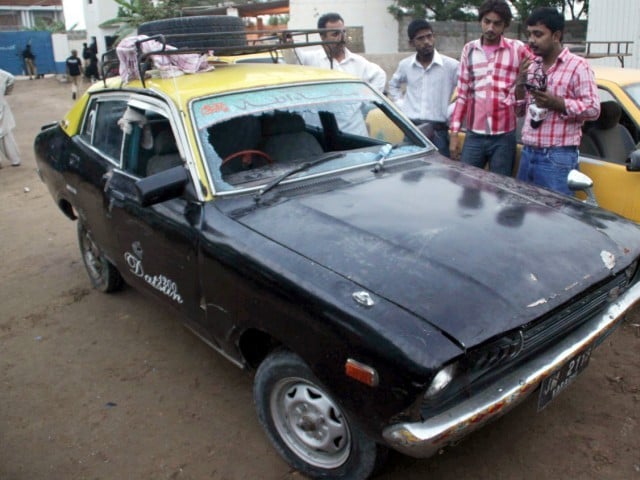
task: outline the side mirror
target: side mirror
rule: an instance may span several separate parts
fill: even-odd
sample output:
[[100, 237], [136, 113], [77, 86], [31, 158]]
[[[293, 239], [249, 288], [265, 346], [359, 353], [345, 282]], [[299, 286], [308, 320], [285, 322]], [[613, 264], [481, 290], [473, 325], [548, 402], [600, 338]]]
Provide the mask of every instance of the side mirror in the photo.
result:
[[587, 196], [586, 203], [590, 205], [596, 206], [598, 205], [592, 189], [593, 185], [593, 180], [588, 176], [577, 170], [574, 169], [569, 172], [567, 179], [567, 184], [570, 190], [575, 192], [580, 191], [584, 192]]
[[140, 204], [145, 207], [166, 201], [171, 199], [180, 197], [183, 193], [189, 181], [189, 176], [187, 171], [184, 166], [180, 165], [139, 180], [135, 184], [135, 186]]
[[636, 171], [640, 171], [640, 149], [636, 150], [634, 150], [630, 155], [626, 165], [627, 170], [635, 172]]

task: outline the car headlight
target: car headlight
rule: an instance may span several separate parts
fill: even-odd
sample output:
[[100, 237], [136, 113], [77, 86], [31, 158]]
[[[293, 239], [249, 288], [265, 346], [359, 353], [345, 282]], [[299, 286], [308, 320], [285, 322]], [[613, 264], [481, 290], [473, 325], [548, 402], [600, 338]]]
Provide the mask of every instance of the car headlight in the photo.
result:
[[425, 394], [425, 398], [428, 399], [436, 395], [442, 391], [450, 384], [454, 377], [455, 373], [457, 369], [457, 363], [452, 363], [442, 368], [434, 377], [430, 385]]

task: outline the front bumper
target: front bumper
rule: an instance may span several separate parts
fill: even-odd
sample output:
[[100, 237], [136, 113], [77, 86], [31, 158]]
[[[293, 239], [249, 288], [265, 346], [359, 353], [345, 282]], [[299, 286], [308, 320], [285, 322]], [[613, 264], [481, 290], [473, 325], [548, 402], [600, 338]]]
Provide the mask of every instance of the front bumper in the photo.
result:
[[488, 422], [502, 416], [521, 402], [537, 389], [543, 380], [572, 357], [589, 346], [601, 340], [616, 327], [623, 318], [625, 312], [640, 300], [640, 281], [613, 302], [602, 312], [573, 332], [551, 348], [505, 376], [481, 392], [446, 411], [420, 422], [394, 424], [383, 430], [383, 436], [390, 447], [404, 454], [415, 457], [428, 457], [436, 453], [442, 448], [459, 440]]

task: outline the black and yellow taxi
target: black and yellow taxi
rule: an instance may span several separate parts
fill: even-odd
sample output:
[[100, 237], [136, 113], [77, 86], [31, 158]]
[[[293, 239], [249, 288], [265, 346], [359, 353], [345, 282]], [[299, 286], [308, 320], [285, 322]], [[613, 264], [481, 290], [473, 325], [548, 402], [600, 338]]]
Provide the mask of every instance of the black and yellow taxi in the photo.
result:
[[[60, 210], [77, 224], [80, 252], [93, 286], [108, 293], [126, 285], [150, 293], [153, 300], [169, 305], [192, 331], [237, 366], [255, 371], [254, 396], [258, 418], [275, 448], [292, 467], [312, 478], [365, 479], [374, 473], [389, 448], [417, 457], [428, 457], [510, 410], [535, 391], [541, 410], [586, 367], [592, 350], [612, 331], [639, 298], [640, 227], [616, 215], [580, 201], [446, 159], [382, 94], [357, 78], [329, 70], [278, 64], [217, 64], [189, 74], [156, 70], [155, 56], [210, 53], [206, 44], [184, 45], [168, 53], [164, 45], [160, 50], [138, 54], [139, 79], [110, 78], [91, 87], [64, 118], [43, 128], [34, 141], [38, 170]], [[235, 53], [249, 54], [245, 45]]]

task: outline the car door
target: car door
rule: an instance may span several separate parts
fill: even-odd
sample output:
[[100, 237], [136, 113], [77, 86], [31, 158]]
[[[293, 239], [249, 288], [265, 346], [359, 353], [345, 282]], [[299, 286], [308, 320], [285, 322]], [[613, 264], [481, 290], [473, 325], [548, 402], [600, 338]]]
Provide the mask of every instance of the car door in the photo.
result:
[[78, 215], [107, 258], [114, 263], [117, 241], [114, 229], [110, 219], [104, 215], [103, 194], [105, 183], [114, 169], [119, 167], [124, 135], [116, 123], [126, 110], [126, 94], [94, 96], [89, 102], [79, 135], [74, 136], [70, 142], [67, 160], [67, 190], [75, 197], [73, 203]]
[[596, 158], [580, 156], [580, 170], [591, 178], [594, 183], [594, 194], [600, 207], [614, 212], [627, 218], [640, 223], [640, 172], [631, 172], [627, 170], [625, 165], [606, 161]]
[[[636, 222], [640, 222], [640, 172], [628, 171], [625, 164], [608, 161], [596, 156], [583, 154], [580, 158], [580, 170], [591, 178], [594, 183], [594, 192], [596, 199], [601, 207], [619, 214]], [[611, 82], [599, 80], [598, 91], [601, 102], [616, 101], [623, 108], [619, 124], [626, 127], [635, 141], [640, 140], [640, 129], [634, 116], [637, 108], [620, 87]]]
[[[171, 108], [153, 99], [148, 100], [135, 95], [129, 102], [126, 116], [133, 119], [125, 127], [121, 166], [114, 169], [104, 188], [104, 213], [110, 220], [116, 231], [118, 254], [116, 265], [127, 282], [136, 288], [147, 291], [172, 305], [189, 319], [198, 321], [202, 314], [199, 305], [200, 294], [197, 271], [197, 244], [202, 205], [196, 198], [195, 190], [191, 187], [190, 194], [147, 207], [140, 204], [135, 186], [137, 181], [149, 175], [150, 170], [159, 174], [163, 168], [170, 168], [172, 164], [165, 162], [152, 168], [151, 164], [161, 156], [156, 150], [159, 135], [172, 135], [176, 147], [179, 136], [178, 125], [171, 121]], [[173, 165], [183, 162], [177, 152], [173, 157]]]

